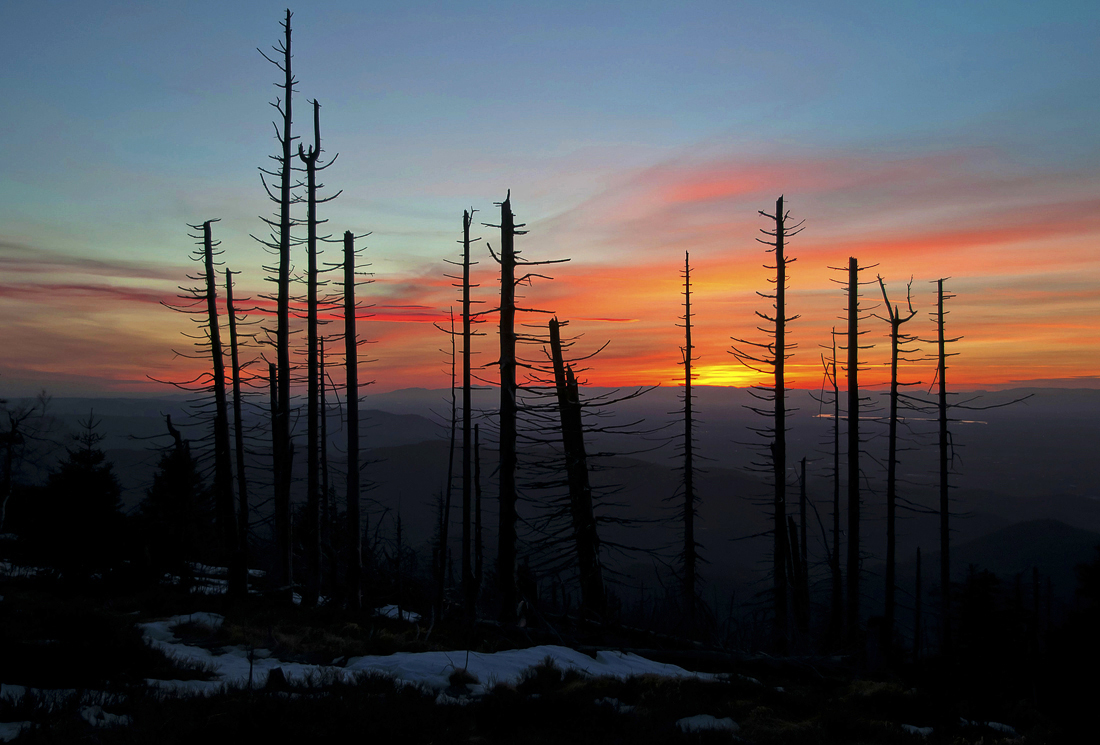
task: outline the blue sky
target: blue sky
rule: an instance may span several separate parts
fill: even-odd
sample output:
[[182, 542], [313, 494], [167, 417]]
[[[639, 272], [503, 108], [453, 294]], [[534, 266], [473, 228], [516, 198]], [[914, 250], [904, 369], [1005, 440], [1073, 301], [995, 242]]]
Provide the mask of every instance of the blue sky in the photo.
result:
[[[976, 181], [1023, 180], [1033, 185], [1012, 197], [1022, 208], [1064, 198], [1069, 184], [1081, 197], [1098, 196], [1100, 85], [1100, 5], [1093, 3], [956, 2], [890, 3], [380, 3], [330, 2], [294, 6], [297, 132], [308, 135], [306, 99], [320, 99], [326, 150], [341, 156], [325, 180], [345, 193], [327, 212], [334, 230], [370, 231], [375, 271], [406, 280], [434, 272], [451, 251], [462, 207], [487, 210], [511, 187], [520, 217], [534, 227], [530, 246], [592, 262], [608, 247], [587, 241], [585, 221], [557, 233], [548, 229], [593, 204], [618, 204], [648, 173], [711, 163], [892, 162], [935, 157], [964, 160]], [[0, 35], [4, 99], [0, 117], [0, 242], [55, 255], [182, 266], [191, 247], [184, 225], [215, 216], [233, 264], [247, 270], [241, 281], [258, 287], [261, 253], [247, 235], [262, 230], [257, 216], [268, 212], [256, 170], [274, 150], [271, 123], [276, 71], [255, 51], [276, 42], [284, 5], [260, 2], [152, 4], [144, 3], [11, 2]], [[897, 225], [951, 212], [951, 202], [912, 216], [900, 204], [867, 218], [858, 207], [874, 190], [802, 202], [808, 208], [826, 204], [857, 221]], [[956, 203], [968, 209], [1007, 204], [994, 188]], [[42, 316], [28, 333], [48, 334], [65, 320]], [[122, 287], [148, 284], [123, 272], [109, 281]]]

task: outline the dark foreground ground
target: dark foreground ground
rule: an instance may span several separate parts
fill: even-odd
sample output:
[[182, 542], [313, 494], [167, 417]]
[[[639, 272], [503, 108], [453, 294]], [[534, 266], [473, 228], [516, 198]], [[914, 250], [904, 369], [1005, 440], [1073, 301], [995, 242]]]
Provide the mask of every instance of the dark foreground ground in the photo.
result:
[[[462, 703], [437, 704], [437, 694], [369, 673], [348, 684], [321, 679], [262, 690], [231, 688], [209, 696], [181, 696], [150, 691], [145, 679], [211, 679], [211, 671], [169, 659], [146, 645], [134, 623], [204, 609], [226, 614], [226, 623], [216, 634], [178, 630], [193, 643], [217, 646], [240, 643], [264, 645], [285, 661], [329, 661], [340, 656], [462, 647], [464, 631], [440, 626], [425, 640], [425, 627], [343, 611], [282, 608], [259, 601], [229, 608], [221, 597], [198, 597], [165, 588], [133, 594], [70, 590], [36, 579], [0, 580], [0, 682], [53, 691], [0, 699], [0, 722], [32, 722], [11, 741], [54, 743], [200, 743], [207, 741], [277, 743], [359, 741], [389, 743], [600, 743], [746, 742], [763, 744], [1073, 742], [1091, 739], [1073, 724], [1073, 703], [1052, 707], [1045, 687], [1058, 681], [1036, 679], [1032, 690], [1018, 687], [1013, 695], [999, 695], [979, 671], [924, 668], [874, 676], [857, 673], [846, 658], [780, 659], [666, 649], [666, 661], [721, 674], [719, 681], [676, 680], [645, 676], [625, 680], [589, 679], [545, 665], [531, 669], [518, 686], [497, 685], [481, 698], [452, 697]], [[525, 632], [507, 634], [483, 626], [466, 639], [482, 651], [543, 643]], [[738, 732], [683, 733], [675, 725], [679, 719], [702, 714], [731, 719], [741, 727]], [[1083, 703], [1092, 697], [1091, 671], [1082, 671]], [[926, 735], [904, 727], [932, 728]]]

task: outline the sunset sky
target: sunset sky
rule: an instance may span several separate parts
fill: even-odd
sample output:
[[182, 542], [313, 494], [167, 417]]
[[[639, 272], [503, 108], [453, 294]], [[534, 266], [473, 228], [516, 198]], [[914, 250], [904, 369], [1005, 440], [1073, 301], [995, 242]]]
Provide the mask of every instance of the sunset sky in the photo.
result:
[[[820, 349], [845, 308], [836, 268], [854, 255], [900, 299], [913, 278], [914, 334], [931, 338], [935, 278], [950, 277], [950, 336], [961, 336], [951, 374], [957, 385], [1006, 385], [1018, 380], [1097, 387], [1100, 357], [1100, 9], [1096, 2], [635, 2], [298, 3], [294, 7], [296, 135], [311, 137], [307, 99], [320, 100], [325, 150], [340, 157], [322, 180], [343, 195], [321, 212], [331, 233], [362, 232], [375, 282], [362, 292], [373, 316], [362, 323], [376, 389], [446, 386], [445, 336], [432, 327], [457, 300], [444, 259], [457, 260], [463, 208], [477, 208], [479, 299], [494, 307], [496, 267], [483, 246], [499, 244], [495, 206], [511, 188], [514, 212], [531, 232], [516, 242], [528, 259], [571, 258], [525, 292], [527, 304], [554, 310], [591, 350], [610, 340], [586, 377], [594, 384], [675, 384], [679, 371], [681, 271], [686, 250], [693, 258], [700, 383], [746, 385], [754, 380], [728, 353], [731, 337], [761, 338], [753, 311], [766, 309], [766, 256], [756, 239], [780, 193], [805, 231], [791, 241], [790, 336], [799, 346], [789, 368], [796, 386], [820, 385]], [[90, 3], [6, 2], [0, 37], [0, 315], [0, 397], [46, 389], [57, 394], [168, 390], [146, 378], [186, 378], [196, 363], [173, 356], [191, 322], [161, 306], [194, 269], [187, 225], [212, 218], [243, 296], [269, 290], [260, 266], [272, 261], [249, 235], [266, 233], [259, 216], [272, 214], [256, 169], [271, 164], [276, 70], [255, 51], [277, 42], [284, 5], [266, 2]], [[886, 323], [867, 319], [871, 382], [885, 376]], [[478, 342], [481, 363], [495, 360], [492, 318]], [[931, 381], [932, 364], [914, 365], [909, 378]], [[879, 288], [868, 285], [865, 302], [871, 311]]]

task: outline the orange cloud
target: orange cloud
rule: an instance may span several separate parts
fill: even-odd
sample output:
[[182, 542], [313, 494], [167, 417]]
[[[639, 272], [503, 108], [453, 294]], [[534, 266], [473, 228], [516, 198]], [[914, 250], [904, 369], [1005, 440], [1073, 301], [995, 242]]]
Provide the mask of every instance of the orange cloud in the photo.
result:
[[[870, 283], [881, 272], [895, 301], [902, 300], [905, 282], [914, 275], [913, 301], [920, 314], [909, 329], [924, 339], [932, 336], [933, 279], [950, 276], [949, 334], [962, 337], [949, 373], [953, 385], [995, 384], [1024, 379], [1086, 379], [1100, 370], [1100, 309], [1094, 299], [1100, 276], [1095, 247], [1100, 235], [1100, 173], [1023, 170], [986, 150], [886, 157], [837, 153], [800, 158], [683, 160], [640, 171], [597, 198], [553, 218], [531, 220], [531, 233], [516, 242], [530, 260], [572, 255], [572, 262], [543, 268], [556, 279], [518, 287], [521, 305], [552, 310], [579, 336], [575, 353], [585, 354], [610, 341], [584, 375], [594, 385], [677, 384], [681, 378], [683, 251], [692, 254], [694, 333], [699, 384], [748, 385], [761, 379], [728, 354], [732, 337], [763, 340], [757, 311], [766, 311], [770, 257], [756, 240], [777, 195], [784, 192], [795, 220], [806, 219], [806, 231], [790, 240], [789, 313], [802, 315], [790, 325], [790, 341], [797, 346], [788, 368], [793, 385], [817, 388], [821, 378], [820, 353], [844, 312], [843, 273], [830, 270], [857, 255]], [[0, 307], [13, 322], [3, 333], [5, 378], [60, 380], [68, 374], [138, 386], [146, 373], [179, 379], [202, 367], [173, 357], [170, 350], [190, 343], [178, 335], [194, 328], [156, 304], [174, 299], [184, 271], [131, 262], [90, 261], [0, 245], [0, 268], [20, 281], [0, 284]], [[448, 385], [450, 337], [436, 329], [460, 303], [454, 278], [454, 243], [441, 240], [438, 259], [378, 276], [358, 290], [365, 376], [384, 388]], [[496, 354], [497, 268], [478, 243], [483, 263], [474, 269], [479, 316], [474, 358], [490, 381]], [[864, 323], [868, 385], [886, 380], [886, 324], [870, 316]], [[238, 280], [239, 304], [269, 325], [276, 306], [257, 277]], [[342, 331], [342, 309], [337, 305], [322, 310], [326, 335]], [[876, 284], [863, 287], [863, 309], [871, 313], [881, 300]], [[545, 326], [548, 315], [521, 314], [530, 334]], [[912, 379], [932, 379], [932, 363], [919, 363], [906, 373]], [[332, 344], [329, 359], [339, 380], [339, 345]], [[292, 303], [300, 330], [305, 306], [298, 298]], [[514, 200], [522, 222], [522, 194]], [[483, 236], [495, 246], [496, 238], [488, 228]]]

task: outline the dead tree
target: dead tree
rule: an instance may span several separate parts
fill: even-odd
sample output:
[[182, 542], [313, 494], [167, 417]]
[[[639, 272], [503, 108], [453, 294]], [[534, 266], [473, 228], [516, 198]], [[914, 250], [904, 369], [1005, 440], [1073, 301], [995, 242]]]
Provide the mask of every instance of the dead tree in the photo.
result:
[[919, 663], [921, 658], [922, 646], [922, 581], [921, 572], [922, 568], [921, 555], [921, 548], [918, 546], [916, 554], [914, 601], [914, 628], [913, 651], [913, 663]]
[[866, 332], [859, 330], [859, 321], [863, 320], [859, 300], [859, 272], [878, 266], [860, 267], [856, 258], [850, 257], [846, 271], [847, 319], [848, 323], [846, 352], [847, 356], [847, 461], [848, 479], [847, 500], [848, 520], [846, 595], [846, 640], [849, 645], [857, 644], [860, 631], [860, 580], [861, 562], [860, 523], [861, 519], [860, 470], [861, 441], [860, 428], [860, 414], [861, 402], [859, 384], [860, 360], [859, 351], [871, 347], [859, 345], [859, 337]]
[[[212, 223], [218, 220], [210, 220], [201, 224], [188, 226], [202, 234], [189, 234], [201, 246], [192, 253], [191, 259], [202, 264], [203, 270], [187, 277], [201, 286], [179, 288], [184, 294], [178, 296], [183, 303], [175, 304], [163, 303], [166, 307], [192, 316], [192, 320], [203, 327], [202, 335], [184, 335], [195, 340], [199, 355], [191, 355], [175, 352], [177, 356], [209, 359], [210, 370], [184, 382], [162, 381], [181, 389], [210, 395], [205, 403], [191, 402], [200, 417], [207, 417], [212, 424], [211, 431], [215, 510], [215, 524], [218, 548], [221, 558], [227, 565], [228, 592], [234, 597], [246, 593], [245, 572], [233, 563], [240, 558], [237, 547], [239, 538], [233, 496], [231, 457], [223, 350], [220, 337], [220, 324], [217, 309], [215, 258], [222, 251], [214, 251], [220, 243], [212, 238]], [[213, 412], [209, 412], [209, 403], [212, 398]]]
[[697, 584], [698, 578], [697, 553], [700, 546], [696, 540], [694, 526], [697, 498], [694, 482], [695, 473], [694, 456], [694, 395], [691, 388], [694, 378], [692, 363], [699, 358], [693, 357], [691, 295], [689, 252], [685, 251], [684, 280], [684, 313], [682, 317], [685, 334], [684, 345], [681, 349], [681, 363], [684, 367], [684, 384], [683, 405], [684, 431], [682, 445], [683, 462], [682, 467], [683, 510], [682, 514], [683, 536], [682, 558], [683, 568], [683, 592], [689, 628], [693, 634], [696, 628]]
[[[220, 326], [217, 309], [216, 282], [217, 278], [214, 267], [214, 249], [220, 242], [213, 241], [211, 226], [214, 221], [209, 220], [200, 225], [189, 226], [195, 229], [201, 229], [204, 260], [204, 272], [210, 348], [213, 372], [213, 389], [215, 404], [214, 435], [214, 491], [219, 540], [227, 565], [236, 555], [238, 537], [233, 500], [232, 476], [224, 359], [220, 336]], [[229, 571], [227, 575], [229, 594], [239, 596], [246, 592], [246, 587], [241, 584], [244, 575], [239, 571]]]
[[348, 536], [347, 601], [349, 607], [357, 610], [362, 607], [362, 522], [360, 511], [359, 420], [358, 336], [356, 326], [358, 304], [355, 297], [356, 279], [356, 252], [353, 234], [348, 230], [344, 235], [343, 287], [344, 303], [344, 328], [346, 383], [347, 432], [347, 466], [346, 487]]
[[228, 268], [225, 270], [226, 306], [230, 339], [234, 424], [234, 432], [238, 502], [237, 526], [238, 530], [238, 560], [234, 563], [244, 571], [244, 575], [240, 580], [247, 589], [247, 570], [250, 514], [245, 459], [245, 452], [242, 407], [241, 375], [242, 369], [239, 352], [240, 343], [237, 328], [238, 322], [233, 293], [232, 273]]
[[328, 582], [331, 594], [339, 593], [339, 561], [336, 551], [336, 528], [338, 521], [338, 516], [335, 499], [330, 488], [330, 473], [328, 455], [328, 436], [327, 378], [325, 358], [325, 339], [322, 335], [318, 340], [318, 378], [320, 429], [320, 457], [322, 511], [325, 516], [322, 533], [322, 539], [328, 555], [329, 578]]
[[480, 570], [476, 582], [472, 564], [471, 505], [473, 494], [473, 445], [471, 441], [472, 427], [472, 374], [471, 370], [472, 338], [475, 334], [472, 329], [473, 317], [471, 311], [471, 289], [477, 285], [471, 283], [470, 273], [472, 264], [470, 249], [471, 243], [479, 239], [470, 239], [473, 210], [464, 210], [463, 220], [462, 329], [463, 340], [462, 359], [462, 443], [462, 582], [465, 614], [468, 621], [474, 616], [480, 577]]
[[945, 338], [945, 319], [947, 312], [944, 307], [944, 301], [955, 296], [944, 292], [943, 284], [945, 279], [937, 279], [937, 309], [932, 315], [937, 324], [938, 438], [939, 473], [940, 552], [941, 654], [948, 655], [951, 651], [950, 546], [949, 453], [948, 408], [946, 373], [947, 368], [946, 361], [948, 356], [955, 356], [946, 351], [946, 344], [959, 340]]
[[795, 260], [785, 256], [786, 240], [802, 231], [802, 223], [788, 226], [789, 213], [784, 210], [784, 197], [777, 198], [774, 216], [760, 210], [761, 215], [775, 222], [774, 230], [760, 229], [770, 240], [756, 239], [770, 248], [766, 251], [775, 255], [775, 265], [764, 267], [775, 270], [774, 293], [756, 293], [761, 297], [773, 301], [774, 316], [757, 311], [755, 315], [769, 325], [761, 330], [772, 340], [763, 344], [733, 337], [735, 344], [731, 351], [741, 364], [754, 371], [771, 376], [773, 381], [770, 386], [753, 386], [752, 393], [757, 399], [772, 404], [772, 411], [750, 406], [753, 411], [772, 418], [772, 427], [756, 430], [772, 440], [769, 445], [770, 469], [773, 486], [772, 510], [773, 514], [773, 597], [775, 620], [774, 636], [776, 650], [786, 652], [789, 634], [788, 621], [788, 578], [785, 558], [788, 548], [786, 509], [786, 412], [785, 364], [794, 346], [786, 342], [786, 325], [800, 316], [786, 316], [787, 265]]
[[860, 525], [859, 460], [860, 449], [859, 426], [859, 395], [858, 376], [859, 368], [858, 353], [859, 349], [858, 338], [858, 260], [851, 256], [849, 262], [848, 305], [847, 388], [848, 404], [848, 504], [847, 599], [847, 635], [850, 642], [854, 642], [859, 631], [860, 583]]
[[799, 631], [804, 635], [808, 633], [810, 621], [808, 543], [807, 489], [806, 474], [806, 457], [800, 460], [799, 481], [799, 511], [800, 515], [799, 524], [799, 564], [801, 571], [795, 584], [795, 596], [798, 600], [798, 606], [795, 616]]
[[452, 499], [457, 420], [456, 384], [457, 380], [457, 359], [456, 338], [453, 309], [449, 311], [450, 325], [449, 331], [436, 324], [436, 328], [446, 331], [450, 336], [451, 347], [449, 356], [451, 364], [450, 377], [450, 405], [447, 477], [440, 507], [438, 547], [437, 556], [437, 590], [434, 609], [436, 619], [442, 619], [444, 608], [444, 598], [447, 579], [447, 562], [449, 551], [449, 533]]
[[322, 382], [318, 374], [318, 225], [317, 206], [331, 201], [339, 196], [339, 192], [329, 197], [318, 198], [318, 190], [324, 186], [317, 182], [317, 173], [335, 163], [335, 157], [322, 165], [318, 165], [322, 151], [319, 127], [319, 101], [313, 100], [314, 142], [308, 149], [299, 144], [298, 156], [305, 165], [307, 176], [306, 192], [307, 210], [307, 428], [307, 501], [303, 541], [306, 561], [306, 574], [303, 598], [303, 603], [309, 607], [317, 605], [321, 583], [320, 496], [319, 387]]
[[268, 406], [268, 410], [273, 451], [273, 462], [279, 445], [277, 428], [275, 426], [279, 416], [278, 399], [278, 380], [277, 365], [273, 362], [269, 362], [268, 367], [268, 389], [269, 393]]
[[899, 385], [914, 385], [919, 383], [900, 383], [898, 376], [898, 365], [902, 355], [917, 351], [902, 346], [915, 340], [912, 336], [902, 333], [901, 327], [916, 315], [911, 302], [911, 280], [907, 288], [908, 314], [903, 316], [898, 307], [890, 302], [883, 279], [879, 275], [878, 280], [887, 312], [886, 321], [890, 324], [891, 354], [890, 364], [891, 374], [888, 431], [887, 489], [887, 529], [883, 642], [888, 659], [892, 659], [895, 612], [895, 552], [896, 548], [895, 525], [896, 521], [898, 429]]
[[501, 620], [507, 623], [515, 619], [517, 601], [515, 572], [516, 564], [516, 532], [517, 510], [516, 472], [517, 458], [516, 448], [517, 434], [516, 426], [517, 404], [515, 308], [515, 275], [516, 265], [514, 237], [527, 231], [517, 231], [510, 205], [510, 192], [501, 205], [501, 252], [498, 261], [501, 268], [501, 290], [499, 336], [500, 349], [499, 366], [500, 372], [499, 441], [499, 513], [497, 566], [499, 586], [502, 599]]
[[807, 568], [802, 558], [799, 546], [800, 542], [800, 537], [805, 531], [805, 526], [800, 526], [795, 523], [793, 516], [787, 514], [787, 529], [786, 534], [788, 541], [785, 554], [788, 570], [788, 575], [792, 590], [792, 608], [795, 624], [800, 634], [804, 634], [808, 628], [808, 608], [804, 603], [809, 599], [807, 594], [804, 599], [803, 587], [808, 585]]
[[515, 236], [527, 234], [523, 224], [516, 225], [511, 209], [509, 192], [501, 206], [501, 224], [485, 226], [499, 228], [501, 232], [500, 255], [488, 249], [501, 268], [500, 282], [499, 331], [500, 356], [498, 360], [500, 395], [499, 420], [499, 510], [497, 571], [501, 600], [500, 617], [502, 622], [509, 623], [516, 619], [518, 599], [516, 580], [517, 503], [518, 497], [516, 482], [517, 452], [517, 364], [516, 349], [518, 336], [515, 327], [517, 311], [532, 310], [516, 306], [516, 286], [539, 276], [531, 272], [516, 277], [517, 268], [559, 263], [567, 260], [529, 261], [519, 259], [514, 243]]
[[473, 618], [478, 591], [478, 585], [473, 567], [471, 514], [473, 493], [472, 480], [473, 445], [472, 440], [472, 337], [484, 335], [473, 330], [473, 326], [481, 321], [471, 307], [482, 302], [471, 300], [471, 290], [479, 285], [471, 282], [471, 267], [479, 262], [471, 261], [471, 245], [481, 239], [469, 237], [473, 214], [476, 210], [464, 210], [463, 217], [462, 257], [461, 262], [446, 262], [463, 267], [461, 276], [446, 275], [459, 282], [455, 286], [461, 289], [462, 317], [462, 415], [461, 489], [462, 493], [462, 539], [461, 578], [464, 613], [468, 622]]
[[[293, 583], [290, 495], [292, 474], [292, 449], [290, 432], [290, 281], [292, 235], [291, 205], [296, 201], [292, 195], [292, 145], [295, 138], [292, 134], [292, 101], [296, 80], [292, 74], [291, 30], [291, 12], [287, 9], [285, 20], [281, 22], [285, 37], [274, 47], [276, 58], [270, 57], [261, 50], [260, 54], [283, 73], [283, 82], [275, 84], [283, 90], [283, 99], [277, 98], [272, 104], [281, 118], [281, 124], [275, 124], [276, 138], [280, 145], [280, 154], [271, 157], [278, 165], [276, 172], [261, 168], [261, 179], [268, 195], [278, 206], [278, 220], [262, 218], [274, 232], [266, 239], [256, 239], [277, 257], [277, 267], [271, 269], [277, 275], [271, 280], [276, 283], [277, 318], [274, 342], [277, 364], [277, 407], [273, 427], [274, 467], [276, 563], [275, 582], [289, 593]], [[268, 176], [278, 179], [278, 194], [273, 192], [267, 181]]]
[[937, 288], [937, 309], [930, 314], [937, 324], [937, 337], [933, 340], [937, 347], [937, 371], [933, 387], [938, 386], [938, 396], [935, 402], [908, 397], [912, 400], [927, 407], [934, 407], [937, 415], [938, 435], [939, 477], [938, 511], [940, 520], [940, 588], [941, 638], [940, 651], [942, 655], [948, 655], [952, 652], [950, 561], [950, 471], [954, 456], [954, 443], [949, 429], [950, 409], [961, 409], [971, 411], [980, 411], [1012, 405], [1030, 398], [1030, 394], [1010, 401], [988, 405], [969, 405], [976, 399], [972, 398], [964, 401], [949, 402], [946, 378], [947, 358], [959, 354], [947, 352], [947, 345], [959, 341], [962, 337], [947, 338], [945, 330], [946, 311], [945, 301], [956, 297], [944, 290], [945, 277], [935, 281]]
[[474, 582], [476, 590], [480, 590], [483, 580], [483, 553], [482, 530], [482, 498], [480, 458], [480, 436], [479, 425], [474, 424], [473, 457], [474, 521]]
[[830, 592], [830, 614], [827, 634], [830, 644], [835, 644], [842, 636], [844, 610], [843, 595], [843, 584], [840, 555], [841, 536], [840, 485], [840, 396], [837, 372], [837, 358], [836, 331], [835, 326], [831, 331], [830, 357], [821, 356], [824, 373], [823, 388], [820, 401], [825, 404], [824, 384], [828, 383], [831, 388], [832, 418], [832, 484], [833, 488], [832, 511], [832, 543], [829, 555], [831, 581]]
[[600, 545], [593, 508], [592, 490], [589, 481], [589, 470], [584, 441], [584, 431], [578, 386], [571, 367], [565, 364], [558, 320], [554, 317], [549, 324], [550, 342], [569, 494], [570, 512], [582, 593], [582, 615], [602, 620], [606, 619], [606, 599], [600, 555]]
[[800, 490], [799, 500], [800, 516], [800, 520], [799, 524], [801, 529], [800, 540], [800, 559], [804, 567], [808, 566], [807, 517], [807, 495], [806, 472], [806, 459], [804, 456], [800, 462], [799, 480]]

